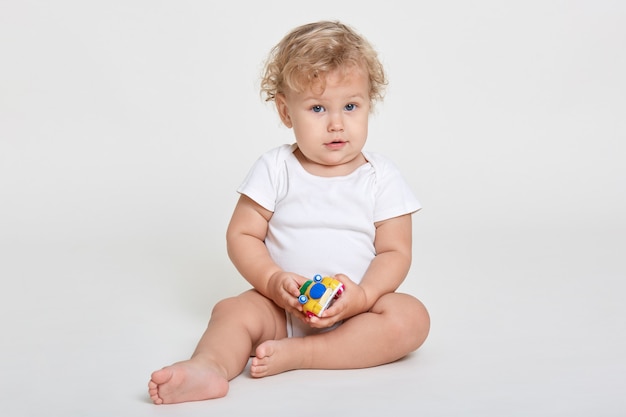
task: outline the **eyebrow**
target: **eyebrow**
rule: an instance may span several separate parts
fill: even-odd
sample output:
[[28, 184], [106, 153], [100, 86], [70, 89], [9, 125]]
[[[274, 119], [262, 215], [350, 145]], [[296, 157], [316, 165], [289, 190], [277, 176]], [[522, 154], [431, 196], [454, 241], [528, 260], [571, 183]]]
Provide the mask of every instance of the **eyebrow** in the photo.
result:
[[[321, 98], [318, 96], [307, 95], [302, 98], [303, 101], [320, 101], [329, 100], [326, 98]], [[358, 93], [349, 96], [344, 100], [349, 101], [359, 99], [365, 100], [368, 98], [362, 94]]]

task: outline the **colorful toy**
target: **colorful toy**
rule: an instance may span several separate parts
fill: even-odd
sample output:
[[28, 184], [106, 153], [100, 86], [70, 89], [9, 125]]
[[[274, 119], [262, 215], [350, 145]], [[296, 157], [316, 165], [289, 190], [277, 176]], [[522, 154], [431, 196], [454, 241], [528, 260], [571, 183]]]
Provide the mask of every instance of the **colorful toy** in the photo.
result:
[[309, 317], [316, 316], [321, 317], [322, 314], [332, 303], [336, 299], [343, 293], [344, 287], [341, 282], [331, 277], [323, 277], [319, 274], [316, 274], [313, 279], [306, 282], [300, 287], [300, 292], [299, 301], [303, 306], [303, 312]]

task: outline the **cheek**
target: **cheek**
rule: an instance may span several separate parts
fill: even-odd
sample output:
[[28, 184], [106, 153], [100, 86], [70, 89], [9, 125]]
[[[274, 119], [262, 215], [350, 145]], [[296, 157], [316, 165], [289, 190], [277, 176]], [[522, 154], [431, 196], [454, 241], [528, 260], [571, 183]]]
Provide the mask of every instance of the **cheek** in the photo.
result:
[[301, 117], [297, 116], [291, 118], [294, 131], [305, 134], [312, 131], [316, 129], [318, 124], [313, 120], [309, 117]]
[[368, 134], [368, 129], [367, 125], [365, 125], [362, 131], [362, 135], [364, 140], [367, 138]]
[[307, 141], [311, 138], [313, 131], [310, 127], [305, 124], [299, 123], [294, 123], [293, 128], [293, 132], [296, 138], [300, 141]]
[[352, 127], [352, 131], [361, 135], [366, 136], [368, 132], [368, 119], [365, 115], [365, 117], [361, 117], [354, 120], [353, 121]]

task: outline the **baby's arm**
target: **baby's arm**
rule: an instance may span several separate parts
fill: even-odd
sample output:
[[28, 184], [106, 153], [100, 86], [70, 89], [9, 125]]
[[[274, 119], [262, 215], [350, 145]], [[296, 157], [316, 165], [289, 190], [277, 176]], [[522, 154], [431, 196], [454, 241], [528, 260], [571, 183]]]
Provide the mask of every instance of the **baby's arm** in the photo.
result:
[[264, 243], [272, 213], [245, 195], [241, 195], [236, 206], [227, 230], [227, 248], [229, 256], [234, 265], [246, 280], [260, 293], [271, 299], [283, 308], [293, 313], [301, 311], [301, 306], [297, 300], [299, 293], [299, 285], [307, 279], [294, 274], [285, 272], [272, 260]]
[[370, 309], [382, 295], [396, 291], [408, 274], [412, 259], [412, 219], [411, 214], [407, 214], [376, 223], [376, 230], [375, 245], [376, 255], [365, 274], [360, 284], [364, 291], [366, 298], [366, 311]]

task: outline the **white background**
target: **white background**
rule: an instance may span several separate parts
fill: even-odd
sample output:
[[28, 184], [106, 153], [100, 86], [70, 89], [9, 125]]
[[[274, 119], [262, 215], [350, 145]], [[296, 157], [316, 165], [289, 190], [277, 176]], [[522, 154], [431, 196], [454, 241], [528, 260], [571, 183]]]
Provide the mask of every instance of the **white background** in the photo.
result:
[[[0, 414], [4, 416], [138, 416], [316, 414], [328, 410], [364, 415], [487, 416], [626, 416], [626, 306], [626, 167], [626, 3], [619, 1], [485, 1], [393, 2], [285, 1], [245, 2], [116, 0], [102, 1], [0, 1]], [[259, 98], [258, 83], [262, 62], [270, 48], [292, 27], [320, 19], [339, 19], [363, 33], [378, 49], [391, 81], [386, 98], [372, 119], [367, 149], [388, 155], [397, 162], [425, 208], [415, 216], [414, 266], [402, 289], [422, 298], [432, 314], [432, 333], [421, 351], [398, 363], [374, 369], [351, 371], [298, 371], [256, 381], [245, 374], [234, 380], [227, 399], [157, 408], [149, 403], [145, 389], [151, 371], [190, 355], [216, 301], [248, 288], [225, 256], [224, 233], [237, 196], [235, 190], [255, 159], [268, 148], [292, 141], [291, 131], [281, 126], [272, 106]], [[327, 395], [316, 408], [307, 399], [319, 388]]]

